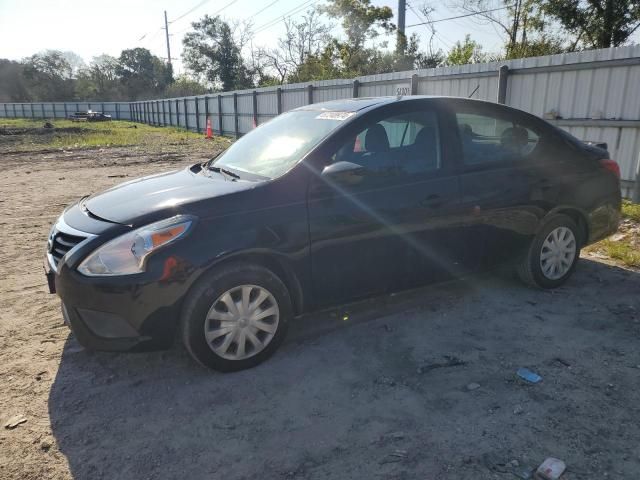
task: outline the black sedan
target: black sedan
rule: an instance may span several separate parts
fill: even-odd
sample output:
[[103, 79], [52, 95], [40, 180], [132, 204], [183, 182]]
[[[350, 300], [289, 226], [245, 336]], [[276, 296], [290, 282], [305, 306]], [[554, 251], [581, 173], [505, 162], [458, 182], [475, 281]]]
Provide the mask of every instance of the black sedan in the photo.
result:
[[541, 288], [556, 288], [568, 279], [576, 266], [581, 248], [617, 230], [621, 200], [618, 167], [606, 150], [586, 144], [536, 117], [501, 105], [464, 99], [429, 97], [347, 99], [311, 105], [285, 113], [252, 131], [212, 161], [128, 182], [81, 200], [67, 208], [50, 231], [47, 254], [49, 287], [61, 297], [63, 316], [82, 345], [99, 350], [135, 350], [168, 347], [177, 335], [197, 362], [220, 371], [232, 371], [254, 366], [269, 357], [280, 345], [291, 319], [313, 309], [480, 271], [510, 261], [526, 283]]

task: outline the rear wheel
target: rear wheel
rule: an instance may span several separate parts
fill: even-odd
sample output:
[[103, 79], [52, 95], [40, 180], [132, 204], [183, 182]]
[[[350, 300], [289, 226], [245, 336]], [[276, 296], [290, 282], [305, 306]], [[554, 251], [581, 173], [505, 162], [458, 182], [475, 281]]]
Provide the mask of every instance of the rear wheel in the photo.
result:
[[518, 272], [520, 277], [525, 283], [542, 288], [555, 288], [561, 285], [570, 277], [574, 270], [580, 254], [580, 239], [579, 230], [575, 222], [569, 216], [562, 214], [557, 214], [547, 221], [532, 241], [525, 257], [518, 266]]
[[186, 348], [195, 360], [207, 367], [226, 372], [241, 370], [257, 365], [274, 353], [284, 338], [292, 312], [290, 297], [284, 284], [275, 274], [263, 267], [251, 265], [229, 265], [208, 275], [197, 283], [192, 289], [185, 303], [182, 321], [182, 336]]

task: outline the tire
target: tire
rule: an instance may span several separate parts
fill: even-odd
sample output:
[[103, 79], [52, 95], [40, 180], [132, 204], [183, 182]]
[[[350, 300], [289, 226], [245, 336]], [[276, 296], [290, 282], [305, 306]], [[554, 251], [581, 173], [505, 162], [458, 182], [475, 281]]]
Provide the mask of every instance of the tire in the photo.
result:
[[[524, 283], [538, 288], [549, 289], [559, 287], [571, 276], [578, 262], [581, 248], [581, 238], [580, 231], [574, 220], [565, 214], [557, 214], [550, 218], [540, 229], [532, 241], [524, 257], [518, 265], [517, 270], [519, 277]], [[561, 263], [557, 271], [553, 271], [553, 266], [549, 267], [547, 257], [551, 255], [551, 262], [554, 262], [553, 252], [550, 253], [548, 239], [553, 240], [550, 236], [557, 233], [563, 237], [562, 242], [567, 242], [569, 246], [563, 253], [559, 253], [557, 257]], [[573, 239], [574, 252], [570, 255], [571, 235]], [[571, 262], [568, 266], [565, 262]]]
[[[277, 349], [285, 338], [289, 322], [293, 315], [292, 303], [286, 286], [274, 273], [264, 267], [248, 264], [234, 264], [215, 269], [197, 282], [192, 288], [185, 301], [181, 321], [182, 340], [187, 350], [196, 361], [206, 367], [222, 372], [233, 372], [253, 367], [269, 358]], [[205, 327], [209, 336], [217, 336], [213, 340], [205, 335]], [[245, 307], [244, 294], [248, 290], [247, 300]], [[261, 342], [265, 344], [261, 347], [255, 347]], [[269, 316], [259, 317], [272, 312]]]

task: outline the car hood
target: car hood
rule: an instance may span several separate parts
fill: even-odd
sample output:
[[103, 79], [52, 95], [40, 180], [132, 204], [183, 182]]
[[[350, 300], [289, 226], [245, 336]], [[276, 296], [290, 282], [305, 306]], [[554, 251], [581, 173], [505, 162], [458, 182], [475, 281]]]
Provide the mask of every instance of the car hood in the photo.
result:
[[111, 222], [136, 226], [142, 219], [149, 220], [162, 214], [170, 215], [180, 213], [196, 213], [184, 211], [186, 207], [201, 201], [234, 193], [255, 187], [257, 182], [239, 181], [232, 181], [219, 174], [211, 172], [211, 176], [194, 173], [200, 168], [191, 168], [163, 173], [145, 177], [126, 182], [94, 195], [88, 197], [82, 201], [80, 207], [92, 216]]

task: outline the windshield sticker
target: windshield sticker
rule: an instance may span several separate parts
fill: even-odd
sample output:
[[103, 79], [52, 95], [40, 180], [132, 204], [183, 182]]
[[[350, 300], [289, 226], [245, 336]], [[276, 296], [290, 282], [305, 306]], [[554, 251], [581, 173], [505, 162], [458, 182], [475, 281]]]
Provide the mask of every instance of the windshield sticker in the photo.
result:
[[314, 118], [319, 119], [334, 120], [343, 121], [355, 115], [355, 112], [330, 111], [327, 111], [322, 113]]

